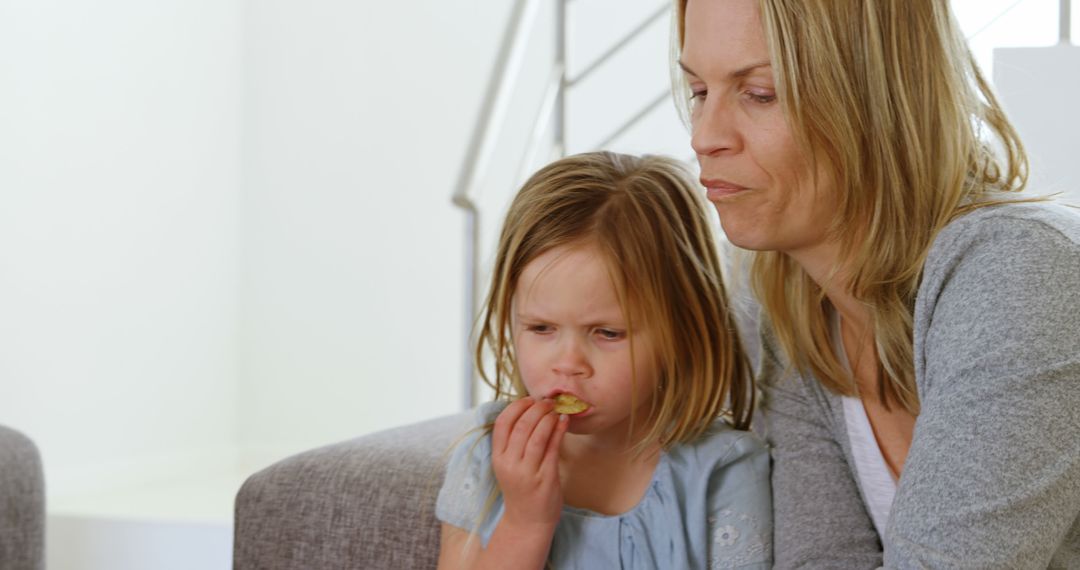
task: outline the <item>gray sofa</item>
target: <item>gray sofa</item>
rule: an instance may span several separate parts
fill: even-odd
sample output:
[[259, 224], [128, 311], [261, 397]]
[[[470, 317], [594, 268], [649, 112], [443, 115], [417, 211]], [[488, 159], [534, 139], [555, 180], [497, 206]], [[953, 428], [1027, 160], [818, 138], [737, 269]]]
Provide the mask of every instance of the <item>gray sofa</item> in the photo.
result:
[[467, 412], [381, 432], [302, 453], [281, 461], [249, 477], [238, 493], [235, 506], [234, 570], [428, 569], [437, 566], [439, 528], [433, 510], [450, 447], [467, 428], [472, 414]]
[[25, 435], [0, 425], [0, 570], [39, 570], [44, 568], [44, 532], [45, 526], [44, 493], [44, 480], [40, 456], [36, 447]]

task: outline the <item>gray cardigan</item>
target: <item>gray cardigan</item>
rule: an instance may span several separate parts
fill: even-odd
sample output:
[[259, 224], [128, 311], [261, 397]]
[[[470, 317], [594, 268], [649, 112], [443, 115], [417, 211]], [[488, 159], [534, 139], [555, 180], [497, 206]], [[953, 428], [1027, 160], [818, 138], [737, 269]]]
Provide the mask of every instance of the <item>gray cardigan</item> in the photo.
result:
[[764, 326], [758, 371], [763, 390], [764, 432], [772, 448], [776, 568], [965, 568], [991, 569], [1080, 568], [1080, 213], [1048, 203], [981, 208], [952, 222], [936, 238], [927, 259], [914, 310], [914, 352], [916, 380], [922, 407], [884, 537], [879, 537], [866, 510], [857, 479], [840, 398], [815, 381], [785, 373], [784, 361]]

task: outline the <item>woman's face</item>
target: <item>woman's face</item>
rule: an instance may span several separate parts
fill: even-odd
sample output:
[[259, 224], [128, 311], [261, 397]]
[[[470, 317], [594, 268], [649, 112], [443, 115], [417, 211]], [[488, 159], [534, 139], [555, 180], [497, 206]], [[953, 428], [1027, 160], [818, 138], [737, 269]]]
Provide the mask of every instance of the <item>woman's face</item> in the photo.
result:
[[814, 187], [814, 168], [798, 147], [779, 101], [757, 0], [689, 0], [685, 16], [685, 33], [681, 61], [693, 95], [691, 105], [692, 145], [700, 162], [702, 181], [709, 201], [715, 205], [723, 228], [730, 241], [743, 248], [758, 250], [777, 250], [792, 254], [813, 250], [825, 243], [826, 230], [835, 207], [825, 198], [832, 194], [823, 187], [829, 178], [819, 171], [818, 192]]

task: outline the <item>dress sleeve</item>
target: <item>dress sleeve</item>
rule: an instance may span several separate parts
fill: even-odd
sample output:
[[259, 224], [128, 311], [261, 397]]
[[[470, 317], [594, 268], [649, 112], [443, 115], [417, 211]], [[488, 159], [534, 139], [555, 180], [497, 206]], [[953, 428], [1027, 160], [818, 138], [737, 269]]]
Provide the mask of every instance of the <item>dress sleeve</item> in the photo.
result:
[[764, 430], [772, 453], [772, 476], [775, 568], [875, 569], [881, 566], [882, 552], [880, 540], [863, 502], [843, 449], [829, 423], [830, 419], [824, 394], [808, 385], [814, 379], [788, 375], [776, 354], [774, 344], [766, 334], [758, 379], [763, 390], [762, 410], [765, 422]]
[[736, 432], [735, 439], [720, 462], [712, 469], [707, 490], [708, 514], [708, 557], [710, 570], [731, 568], [766, 569], [772, 568], [772, 517], [768, 451], [763, 443], [753, 434]]
[[451, 451], [443, 484], [437, 497], [435, 514], [440, 521], [480, 535], [485, 546], [493, 530], [502, 500], [497, 494], [494, 476], [491, 467], [491, 435], [483, 426], [493, 419], [503, 407], [486, 404], [478, 407], [476, 426], [464, 435]]
[[1026, 569], [1059, 567], [1051, 558], [1077, 527], [1080, 510], [1080, 244], [1080, 223], [1071, 237], [1045, 224], [1023, 221], [972, 229], [934, 246], [947, 261], [928, 266], [916, 306], [915, 361], [922, 405], [885, 536], [885, 565], [890, 568]]

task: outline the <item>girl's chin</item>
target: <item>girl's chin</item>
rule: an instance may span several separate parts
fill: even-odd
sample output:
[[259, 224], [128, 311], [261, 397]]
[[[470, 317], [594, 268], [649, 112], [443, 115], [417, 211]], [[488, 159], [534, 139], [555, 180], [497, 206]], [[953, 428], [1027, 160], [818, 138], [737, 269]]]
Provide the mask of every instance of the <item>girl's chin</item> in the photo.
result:
[[581, 419], [592, 416], [595, 408], [591, 406], [583, 411], [578, 413], [572, 414], [567, 414], [567, 418], [570, 420]]
[[589, 421], [593, 416], [593, 407], [583, 412], [576, 414], [566, 416], [569, 423], [568, 428], [568, 433], [583, 434], [593, 433], [596, 429], [595, 422]]

